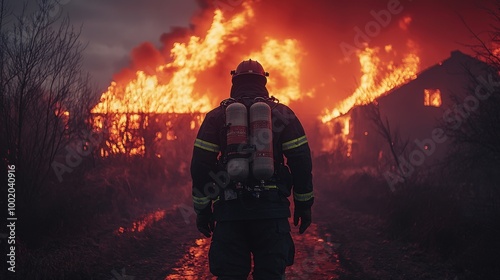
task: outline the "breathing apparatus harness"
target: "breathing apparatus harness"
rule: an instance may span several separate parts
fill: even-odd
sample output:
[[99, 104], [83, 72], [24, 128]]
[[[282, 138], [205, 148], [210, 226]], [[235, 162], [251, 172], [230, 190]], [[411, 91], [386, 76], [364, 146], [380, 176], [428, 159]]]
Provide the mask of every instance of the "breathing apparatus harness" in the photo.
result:
[[278, 105], [279, 100], [272, 96], [251, 98], [253, 97], [229, 98], [224, 100], [219, 104], [224, 108], [225, 116], [225, 124], [222, 132], [226, 137], [226, 145], [219, 161], [229, 177], [230, 181], [222, 196], [224, 200], [232, 200], [237, 198], [241, 198], [249, 194], [255, 198], [260, 198], [262, 193], [268, 190], [277, 189], [276, 184], [272, 185], [271, 177], [276, 174], [273, 150], [272, 110]]

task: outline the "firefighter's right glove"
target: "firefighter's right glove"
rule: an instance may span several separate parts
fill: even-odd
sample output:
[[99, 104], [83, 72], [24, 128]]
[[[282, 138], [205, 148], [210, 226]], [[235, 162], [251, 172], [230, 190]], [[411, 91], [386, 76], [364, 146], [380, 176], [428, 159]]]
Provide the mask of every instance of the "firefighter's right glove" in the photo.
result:
[[206, 238], [210, 237], [212, 232], [213, 232], [215, 224], [212, 213], [211, 212], [209, 213], [197, 214], [196, 221], [197, 228]]
[[312, 218], [311, 207], [299, 207], [295, 206], [294, 213], [294, 226], [296, 226], [299, 224], [299, 220], [300, 218], [300, 223], [299, 232], [300, 234], [304, 233], [306, 229], [310, 226], [312, 222]]

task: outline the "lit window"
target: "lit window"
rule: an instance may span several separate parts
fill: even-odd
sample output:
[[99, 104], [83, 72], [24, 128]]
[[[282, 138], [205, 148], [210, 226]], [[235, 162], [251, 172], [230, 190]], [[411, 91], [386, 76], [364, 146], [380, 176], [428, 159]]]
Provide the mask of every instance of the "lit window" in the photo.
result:
[[428, 106], [439, 107], [442, 105], [441, 93], [439, 89], [425, 89], [424, 92], [424, 106]]

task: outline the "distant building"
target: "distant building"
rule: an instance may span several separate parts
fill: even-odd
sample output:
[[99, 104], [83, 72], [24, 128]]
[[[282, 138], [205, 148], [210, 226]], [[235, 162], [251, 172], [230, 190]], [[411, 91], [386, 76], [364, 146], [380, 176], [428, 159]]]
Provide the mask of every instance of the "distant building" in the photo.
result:
[[[440, 128], [444, 125], [459, 126], [459, 122], [455, 118], [466, 117], [467, 110], [475, 110], [475, 101], [482, 102], [473, 96], [474, 90], [480, 82], [473, 80], [482, 77], [483, 81], [488, 81], [488, 65], [459, 51], [452, 51], [449, 58], [419, 73], [415, 79], [388, 92], [373, 102], [378, 105], [381, 120], [385, 126], [389, 125], [391, 135], [399, 134], [399, 139], [395, 139], [394, 146], [397, 151], [403, 143], [407, 143], [405, 151], [399, 158], [405, 164], [410, 164], [415, 167], [435, 163], [445, 155], [450, 141]], [[357, 168], [366, 167], [384, 169], [393, 168], [394, 158], [390, 150], [389, 140], [381, 136], [381, 128], [376, 126], [373, 120], [375, 111], [373, 105], [355, 106], [347, 113], [331, 120], [328, 131], [322, 131], [324, 141], [323, 148], [328, 151], [333, 159], [341, 159], [349, 166]], [[457, 108], [453, 100], [456, 96], [465, 106]]]

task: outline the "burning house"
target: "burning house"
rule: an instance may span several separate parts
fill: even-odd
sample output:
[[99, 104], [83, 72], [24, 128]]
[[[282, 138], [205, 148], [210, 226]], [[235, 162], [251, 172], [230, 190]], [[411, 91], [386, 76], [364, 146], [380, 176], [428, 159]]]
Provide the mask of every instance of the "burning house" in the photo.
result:
[[240, 34], [243, 28], [247, 28], [254, 15], [252, 7], [243, 3], [238, 10], [233, 13], [223, 14], [221, 10], [215, 9], [212, 14], [203, 19], [203, 27], [210, 21], [205, 34], [188, 36], [181, 38], [175, 37], [177, 33], [162, 37], [164, 49], [158, 49], [150, 43], [144, 43], [132, 51], [131, 66], [116, 74], [113, 81], [92, 110], [94, 128], [98, 132], [104, 132], [106, 140], [100, 147], [100, 155], [104, 157], [113, 156], [143, 156], [147, 158], [171, 158], [189, 160], [195, 135], [206, 113], [229, 96], [230, 82], [229, 69], [238, 63], [242, 57], [251, 57], [266, 65], [266, 70], [273, 72], [273, 79], [268, 82], [268, 87], [279, 100], [286, 103], [301, 98], [298, 65], [300, 49], [296, 40], [290, 39], [283, 40], [267, 37], [260, 46], [261, 50], [241, 51], [241, 56], [233, 57], [226, 50], [242, 44], [246, 38]]
[[[161, 47], [145, 42], [132, 51], [129, 66], [116, 73], [113, 80], [92, 111], [95, 130], [104, 132], [106, 136], [99, 153], [104, 157], [116, 155], [141, 156], [148, 158], [173, 158], [188, 161], [195, 135], [206, 113], [230, 95], [229, 70], [244, 59], [252, 58], [262, 63], [270, 74], [267, 86], [269, 92], [283, 103], [291, 106], [304, 122], [315, 157], [323, 152], [331, 159], [345, 159], [347, 164], [376, 167], [388, 154], [388, 141], [379, 135], [379, 131], [367, 115], [372, 101], [376, 100], [383, 123], [387, 120], [392, 133], [397, 131], [401, 138], [398, 143], [408, 139], [410, 151], [425, 139], [429, 138], [446, 110], [453, 107], [451, 96], [465, 92], [471, 76], [467, 71], [482, 65], [479, 61], [455, 50], [448, 59], [417, 74], [420, 68], [419, 46], [406, 32], [411, 19], [409, 15], [403, 16], [394, 33], [397, 39], [364, 45], [354, 51], [358, 59], [361, 75], [359, 85], [349, 97], [329, 111], [321, 113], [322, 109], [331, 107], [341, 97], [330, 93], [346, 88], [350, 57], [340, 58], [339, 67], [346, 70], [334, 75], [331, 70], [331, 63], [317, 63], [338, 60], [326, 46], [338, 46], [333, 40], [328, 44], [319, 44], [317, 39], [332, 31], [329, 26], [317, 34], [309, 32], [315, 28], [306, 28], [304, 32], [291, 33], [273, 25], [282, 21], [271, 20], [265, 33], [255, 31], [255, 24], [264, 25], [262, 21], [269, 17], [259, 16], [273, 10], [265, 8], [269, 1], [243, 2], [232, 10], [208, 9], [195, 19], [198, 28], [184, 32], [173, 32], [161, 35]], [[439, 146], [433, 158], [445, 151]], [[423, 148], [434, 153], [430, 146]]]
[[487, 81], [488, 68], [486, 64], [459, 51], [452, 51], [450, 57], [441, 62], [422, 71], [409, 81], [386, 92], [369, 104], [354, 106], [348, 112], [328, 121], [327, 130], [322, 131], [327, 146], [323, 150], [334, 151], [335, 158], [342, 158], [347, 163], [354, 167], [390, 168], [388, 163], [394, 161], [394, 155], [398, 156], [399, 160], [415, 166], [430, 165], [442, 159], [447, 151], [448, 141], [443, 129], [446, 126], [459, 128], [461, 118], [466, 118], [470, 112], [477, 109], [477, 102], [483, 102], [473, 94], [475, 89], [481, 82]]

